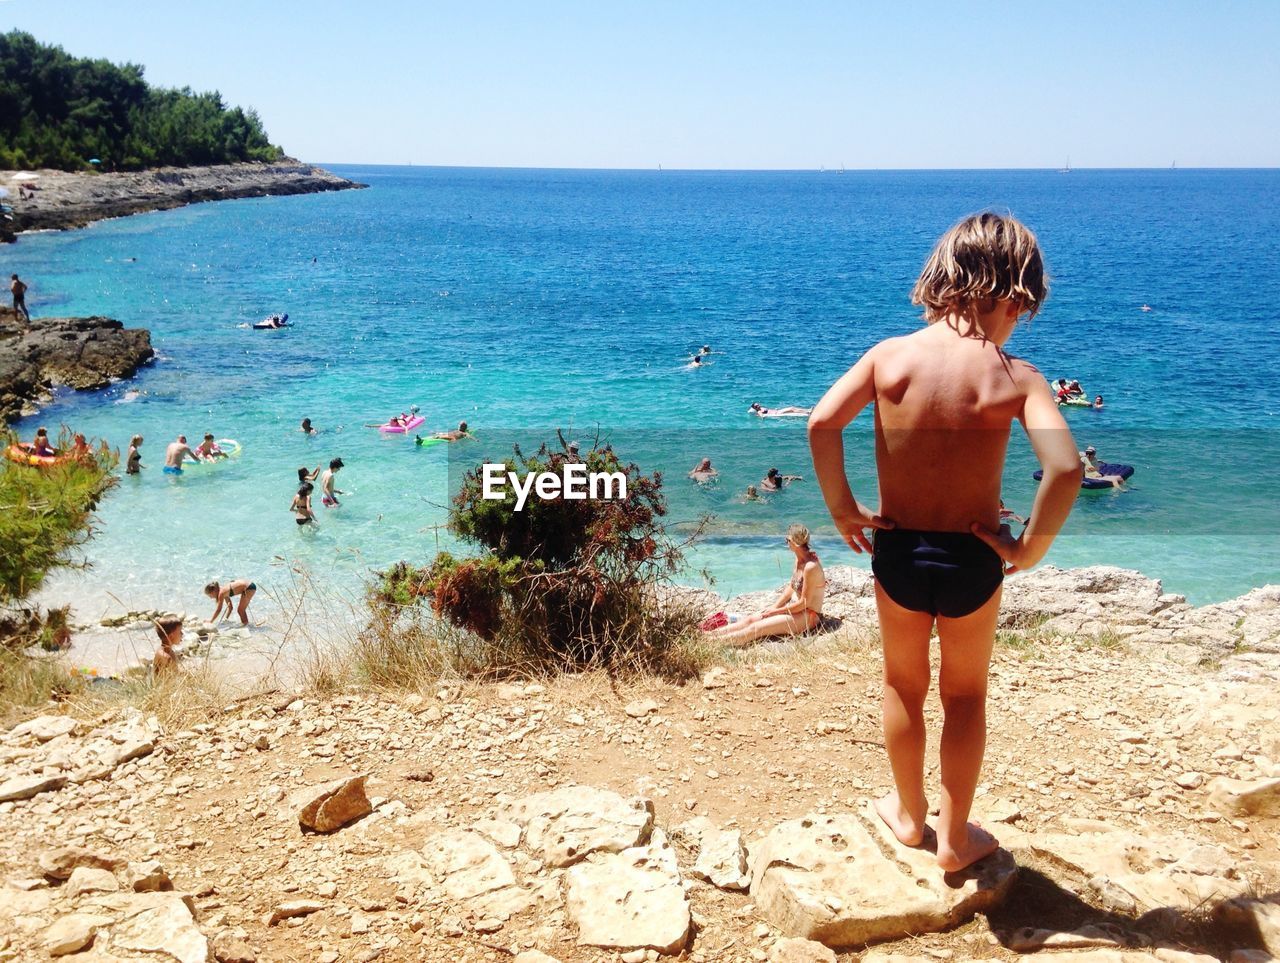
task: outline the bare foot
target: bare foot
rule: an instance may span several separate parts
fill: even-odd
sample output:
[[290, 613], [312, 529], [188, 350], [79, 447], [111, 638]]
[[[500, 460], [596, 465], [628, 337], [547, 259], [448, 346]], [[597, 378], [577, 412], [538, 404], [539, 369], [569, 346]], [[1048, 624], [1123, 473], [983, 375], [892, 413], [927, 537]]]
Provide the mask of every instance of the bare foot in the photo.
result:
[[874, 801], [874, 807], [884, 823], [890, 828], [896, 838], [904, 845], [911, 847], [920, 846], [924, 839], [926, 827], [924, 814], [926, 807], [922, 802], [921, 809], [921, 816], [917, 818], [911, 816], [902, 804], [896, 790]]
[[949, 841], [939, 836], [937, 854], [937, 863], [944, 872], [958, 872], [993, 853], [999, 848], [998, 840], [976, 823], [971, 822], [966, 824], [964, 836], [954, 845], [949, 845]]

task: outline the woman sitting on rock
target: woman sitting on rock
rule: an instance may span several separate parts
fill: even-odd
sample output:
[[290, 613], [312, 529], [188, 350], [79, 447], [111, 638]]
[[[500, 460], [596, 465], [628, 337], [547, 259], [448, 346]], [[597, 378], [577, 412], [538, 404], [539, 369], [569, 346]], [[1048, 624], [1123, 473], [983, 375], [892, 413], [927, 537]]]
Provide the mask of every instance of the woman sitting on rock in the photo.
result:
[[817, 555], [809, 546], [810, 536], [806, 526], [796, 523], [787, 529], [786, 543], [796, 557], [792, 578], [773, 604], [754, 614], [706, 632], [707, 638], [725, 645], [744, 646], [763, 638], [793, 636], [815, 629], [821, 621], [821, 610], [826, 584], [825, 575]]

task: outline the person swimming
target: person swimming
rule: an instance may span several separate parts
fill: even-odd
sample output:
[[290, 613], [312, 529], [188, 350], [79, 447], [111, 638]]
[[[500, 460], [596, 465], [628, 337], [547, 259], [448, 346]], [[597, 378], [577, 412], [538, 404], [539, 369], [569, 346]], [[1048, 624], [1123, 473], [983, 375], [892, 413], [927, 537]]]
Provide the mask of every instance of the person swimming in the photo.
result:
[[796, 475], [782, 475], [778, 469], [774, 467], [769, 469], [766, 476], [759, 485], [760, 491], [773, 492], [781, 491], [784, 487], [792, 482], [802, 480], [802, 476]]
[[[448, 441], [455, 441], [469, 436], [468, 424], [464, 421], [460, 421], [456, 430], [436, 432], [432, 434], [430, 438]], [[422, 444], [422, 439], [418, 438], [418, 443]]]
[[713, 480], [718, 476], [718, 471], [712, 466], [712, 462], [710, 458], [703, 458], [696, 467], [687, 474], [689, 478], [697, 482], [701, 483]]
[[811, 412], [810, 408], [798, 406], [784, 406], [777, 408], [769, 408], [754, 402], [749, 407], [749, 413], [762, 417], [801, 417], [808, 416]]
[[1095, 398], [1091, 406], [1095, 409], [1101, 409], [1105, 406], [1103, 397], [1099, 393]]

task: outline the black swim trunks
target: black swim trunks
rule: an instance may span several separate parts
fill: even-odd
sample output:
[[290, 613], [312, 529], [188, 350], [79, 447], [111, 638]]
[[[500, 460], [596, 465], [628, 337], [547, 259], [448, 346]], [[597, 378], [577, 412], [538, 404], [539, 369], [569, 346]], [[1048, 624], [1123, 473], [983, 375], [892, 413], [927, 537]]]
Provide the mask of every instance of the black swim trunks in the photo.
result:
[[1003, 580], [1003, 562], [991, 548], [974, 535], [962, 532], [934, 532], [891, 529], [874, 532], [872, 569], [877, 581], [891, 600], [905, 608], [951, 619], [972, 614], [990, 599]]

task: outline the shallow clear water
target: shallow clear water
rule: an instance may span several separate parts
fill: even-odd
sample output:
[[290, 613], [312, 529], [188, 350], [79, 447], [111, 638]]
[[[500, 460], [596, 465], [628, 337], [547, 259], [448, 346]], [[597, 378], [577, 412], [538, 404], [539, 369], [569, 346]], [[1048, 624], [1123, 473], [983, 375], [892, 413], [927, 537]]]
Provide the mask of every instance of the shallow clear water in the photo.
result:
[[[1071, 375], [1107, 398], [1106, 410], [1068, 412], [1078, 442], [1138, 468], [1130, 491], [1083, 497], [1048, 561], [1063, 565], [1106, 563], [1138, 568], [1201, 603], [1280, 580], [1275, 379], [1280, 372], [1280, 172], [1272, 171], [681, 173], [342, 167], [337, 171], [373, 185], [369, 191], [217, 203], [98, 224], [78, 232], [29, 236], [2, 251], [5, 268], [31, 281], [30, 303], [38, 314], [106, 314], [151, 330], [160, 359], [132, 381], [99, 393], [67, 395], [18, 430], [63, 423], [125, 449], [132, 433], [146, 435], [144, 475], [125, 479], [102, 507], [103, 530], [89, 548], [93, 574], [56, 581], [52, 594], [109, 590], [127, 604], [202, 608], [201, 586], [211, 577], [245, 576], [278, 591], [298, 564], [324, 585], [354, 588], [370, 569], [403, 558], [423, 560], [449, 539], [442, 531], [448, 460], [468, 458], [464, 445], [428, 447], [362, 427], [418, 403], [434, 431], [466, 419], [485, 439], [506, 428], [589, 439], [603, 432], [625, 457], [666, 470], [674, 522], [716, 514], [710, 537], [692, 554], [691, 569], [708, 568], [726, 593], [776, 585], [789, 564], [781, 532], [794, 519], [810, 524], [826, 563], [867, 564], [837, 542], [811, 478], [764, 503], [742, 504], [739, 494], [772, 466], [811, 476], [802, 422], [750, 419], [747, 404], [811, 404], [871, 343], [920, 323], [906, 296], [932, 241], [959, 216], [984, 207], [1011, 210], [1037, 230], [1055, 281], [1047, 309], [1009, 345], [1050, 375]], [[299, 530], [288, 511], [298, 465], [313, 467], [337, 455], [347, 463], [338, 484], [352, 493], [313, 530]], [[160, 473], [164, 445], [181, 431], [194, 441], [207, 430], [243, 443], [238, 460], [171, 479]], [[1026, 441], [1015, 436], [1005, 496], [1024, 513], [1035, 491]], [[873, 499], [868, 423], [857, 423], [849, 447], [855, 490]], [[722, 469], [719, 485], [698, 489], [683, 475], [705, 453]], [[254, 332], [237, 326], [285, 310], [297, 325], [283, 332]], [[714, 346], [714, 364], [688, 371], [687, 355], [703, 342]], [[312, 439], [296, 430], [305, 415], [323, 430]]]

